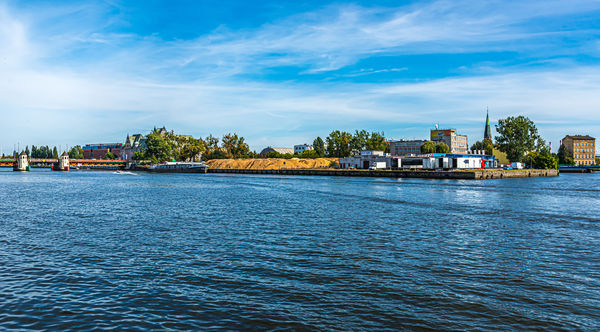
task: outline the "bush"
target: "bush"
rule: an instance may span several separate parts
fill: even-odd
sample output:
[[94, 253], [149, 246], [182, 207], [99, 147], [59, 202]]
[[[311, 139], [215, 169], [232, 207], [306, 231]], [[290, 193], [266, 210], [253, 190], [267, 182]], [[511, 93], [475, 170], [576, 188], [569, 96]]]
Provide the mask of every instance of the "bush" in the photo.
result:
[[553, 154], [548, 150], [545, 149], [540, 152], [533, 152], [525, 157], [525, 164], [531, 164], [532, 162], [534, 168], [539, 169], [558, 169], [559, 163], [558, 164], [559, 158], [554, 154]]
[[450, 150], [448, 146], [448, 145], [443, 142], [442, 142], [435, 144], [435, 152], [440, 153], [448, 153]]
[[311, 149], [312, 150], [306, 150], [299, 156], [302, 158], [308, 158], [310, 159], [319, 158], [319, 154], [316, 151]]
[[434, 153], [436, 150], [436, 146], [435, 142], [431, 141], [427, 141], [421, 145], [421, 153], [427, 154], [430, 153]]
[[290, 153], [282, 154], [275, 151], [271, 151], [271, 152], [266, 153], [263, 158], [271, 158], [286, 159], [290, 159], [295, 157], [295, 155]]

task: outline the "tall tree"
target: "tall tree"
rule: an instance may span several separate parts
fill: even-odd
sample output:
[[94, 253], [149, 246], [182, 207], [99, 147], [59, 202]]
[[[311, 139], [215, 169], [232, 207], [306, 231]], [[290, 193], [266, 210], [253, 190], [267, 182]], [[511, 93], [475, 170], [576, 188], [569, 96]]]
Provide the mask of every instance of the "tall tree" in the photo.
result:
[[388, 149], [388, 145], [385, 140], [384, 133], [372, 132], [368, 138], [367, 137], [366, 146], [366, 150], [382, 151], [386, 151]]
[[356, 130], [353, 136], [351, 137], [350, 142], [350, 146], [351, 154], [358, 154], [361, 152], [359, 151], [367, 150], [367, 142], [369, 138], [369, 134], [366, 130], [362, 130], [360, 131]]
[[323, 140], [321, 137], [317, 137], [313, 142], [313, 147], [314, 151], [318, 154], [319, 157], [324, 157], [325, 155], [325, 145]]
[[29, 152], [29, 148], [30, 147], [26, 146], [25, 153], [30, 157], [31, 157], [30, 150]]
[[206, 149], [204, 143], [201, 139], [195, 139], [191, 138], [184, 146], [181, 153], [181, 160], [188, 160], [193, 161], [197, 159]]
[[558, 156], [558, 161], [560, 164], [569, 165], [573, 165], [574, 161], [573, 154], [568, 150], [564, 144], [561, 144], [558, 151], [557, 158]]
[[55, 145], [52, 151], [52, 158], [54, 159], [58, 159], [58, 151], [56, 146]]
[[535, 125], [529, 118], [522, 116], [517, 116], [499, 120], [496, 126], [496, 130], [499, 135], [496, 138], [496, 142], [499, 150], [507, 154], [508, 159], [513, 162], [522, 161], [525, 154], [529, 152], [538, 151], [545, 146], [545, 142], [541, 138]]
[[350, 133], [343, 131], [336, 130], [331, 132], [329, 136], [326, 138], [327, 144], [327, 151], [329, 157], [336, 157], [341, 158], [350, 156], [351, 152], [350, 143], [352, 136]]
[[83, 150], [80, 145], [75, 145], [77, 146], [72, 147], [68, 153], [69, 154], [69, 158], [74, 159], [83, 159]]
[[149, 159], [153, 162], [159, 162], [168, 161], [172, 159], [172, 152], [171, 147], [162, 135], [157, 131], [159, 130], [155, 130], [147, 136], [146, 143], [146, 148], [144, 152], [144, 156]]
[[484, 150], [486, 155], [493, 155], [493, 151], [494, 147], [492, 141], [488, 139], [484, 139], [483, 141], [478, 141], [472, 145], [470, 149], [473, 151], [478, 150]]
[[219, 146], [219, 139], [215, 137], [211, 134], [205, 138], [205, 140], [206, 148], [211, 149], [217, 149]]
[[243, 137], [239, 137], [236, 133], [233, 134], [229, 133], [224, 135], [222, 139], [222, 147], [234, 158], [247, 158], [250, 151], [248, 144], [245, 143], [245, 139]]

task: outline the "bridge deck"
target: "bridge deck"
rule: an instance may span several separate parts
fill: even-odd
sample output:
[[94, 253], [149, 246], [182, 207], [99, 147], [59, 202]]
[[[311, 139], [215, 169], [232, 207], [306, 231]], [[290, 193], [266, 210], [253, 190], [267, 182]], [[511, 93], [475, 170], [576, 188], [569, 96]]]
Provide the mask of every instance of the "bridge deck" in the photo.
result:
[[[112, 168], [117, 167], [121, 168], [127, 166], [127, 161], [123, 160], [104, 160], [82, 159], [71, 159], [69, 163], [70, 163], [71, 168], [81, 167], [86, 168], [101, 168], [110, 167]], [[49, 159], [33, 158], [29, 160], [30, 166], [42, 168], [46, 167], [50, 167], [59, 160], [55, 159]], [[16, 162], [16, 160], [11, 158], [6, 159], [0, 159], [0, 167], [12, 167]]]

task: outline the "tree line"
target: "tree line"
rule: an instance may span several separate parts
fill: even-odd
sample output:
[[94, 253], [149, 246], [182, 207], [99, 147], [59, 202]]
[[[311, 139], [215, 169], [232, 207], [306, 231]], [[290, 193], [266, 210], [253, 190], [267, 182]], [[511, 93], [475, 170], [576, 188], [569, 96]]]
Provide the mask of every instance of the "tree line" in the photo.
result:
[[159, 130], [155, 129], [146, 136], [146, 144], [142, 149], [134, 154], [134, 160], [149, 160], [153, 162], [176, 161], [195, 161], [213, 159], [244, 158], [250, 158], [255, 156], [255, 152], [251, 152], [248, 145], [243, 137], [230, 133], [225, 135], [220, 139], [210, 135], [204, 139], [200, 138], [195, 138], [188, 135], [178, 135], [173, 132], [164, 133]]
[[[187, 135], [178, 135], [173, 132], [163, 132], [155, 128], [146, 137], [146, 144], [142, 149], [134, 154], [134, 160], [149, 160], [153, 162], [174, 161], [186, 161], [218, 159], [230, 159], [259, 158], [259, 154], [255, 151], [251, 151], [244, 138], [236, 133], [229, 133], [220, 138], [210, 135], [204, 138], [197, 138]], [[364, 130], [356, 130], [353, 134], [344, 131], [334, 130], [324, 139], [317, 137], [313, 142], [313, 149], [308, 149], [300, 154], [283, 154], [273, 151], [262, 157], [269, 158], [309, 158], [332, 157], [340, 158], [357, 154], [364, 150], [377, 150], [388, 151], [389, 147], [385, 140], [383, 133], [375, 132], [368, 132]]]
[[520, 162], [538, 169], [557, 169], [559, 164], [560, 150], [558, 154], [552, 153], [548, 145], [539, 134], [538, 130], [533, 121], [524, 116], [517, 116], [499, 120], [495, 127], [498, 134], [495, 138], [495, 142], [488, 139], [478, 141], [471, 146], [471, 150], [484, 150], [487, 155], [493, 155], [493, 151], [497, 150], [505, 153], [509, 161], [514, 162]]

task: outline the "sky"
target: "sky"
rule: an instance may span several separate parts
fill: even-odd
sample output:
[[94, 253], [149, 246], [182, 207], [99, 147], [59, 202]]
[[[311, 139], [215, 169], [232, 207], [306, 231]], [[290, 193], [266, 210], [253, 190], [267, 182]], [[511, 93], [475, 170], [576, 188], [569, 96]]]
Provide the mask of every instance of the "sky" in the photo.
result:
[[244, 137], [254, 151], [268, 146], [289, 147], [326, 136], [333, 130], [365, 130], [383, 132], [388, 139], [426, 139], [435, 124], [468, 135], [470, 144], [482, 139], [487, 108], [493, 126], [500, 119], [523, 114], [535, 122], [541, 134], [556, 151], [560, 139], [569, 133], [600, 137], [600, 0], [500, 1], [323, 1], [235, 1], [231, 0], [211, 1], [20, 1], [0, 1], [0, 148], [7, 154], [16, 146], [34, 145], [69, 146], [103, 142], [123, 142], [127, 134], [148, 133], [152, 128], [163, 126], [178, 133], [202, 137], [236, 132]]

